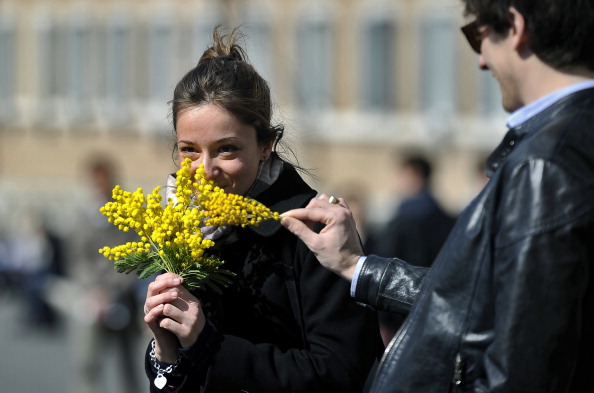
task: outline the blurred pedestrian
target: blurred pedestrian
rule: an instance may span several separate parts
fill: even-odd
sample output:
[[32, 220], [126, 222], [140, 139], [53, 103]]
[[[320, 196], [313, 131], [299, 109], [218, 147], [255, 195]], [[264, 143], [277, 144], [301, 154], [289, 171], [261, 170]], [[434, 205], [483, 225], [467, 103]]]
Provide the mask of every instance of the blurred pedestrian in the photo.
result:
[[373, 248], [368, 252], [385, 257], [397, 257], [415, 265], [429, 267], [432, 263], [450, 232], [456, 218], [446, 211], [435, 196], [433, 192], [431, 183], [433, 170], [432, 164], [423, 156], [414, 154], [397, 161], [395, 173], [400, 202], [384, 228], [376, 235]]
[[[371, 247], [366, 248], [368, 253], [384, 257], [396, 257], [418, 266], [430, 267], [450, 232], [455, 222], [455, 217], [444, 210], [432, 191], [431, 183], [433, 168], [429, 160], [420, 154], [410, 154], [403, 158], [399, 155], [395, 155], [395, 182], [400, 202], [386, 225], [375, 236]], [[401, 325], [405, 318], [404, 314], [385, 312], [380, 312], [380, 327], [383, 340], [386, 345]]]
[[46, 298], [46, 286], [51, 280], [53, 275], [62, 273], [61, 268], [62, 264], [61, 243], [60, 239], [51, 231], [38, 212], [30, 210], [19, 214], [18, 223], [5, 243], [4, 261], [1, 267], [5, 285], [14, 293], [23, 300], [23, 321], [29, 327], [54, 329], [58, 322], [58, 315]]
[[77, 380], [75, 384], [76, 393], [100, 393], [104, 385], [103, 378], [107, 368], [113, 368], [119, 379], [119, 385], [127, 392], [137, 392], [139, 388], [139, 379], [135, 357], [138, 341], [139, 321], [136, 290], [138, 279], [135, 275], [125, 275], [116, 273], [112, 264], [97, 251], [105, 245], [115, 246], [134, 239], [133, 235], [120, 231], [106, 220], [99, 210], [107, 201], [111, 200], [111, 192], [117, 181], [116, 167], [112, 159], [107, 156], [98, 156], [85, 163], [85, 173], [89, 194], [80, 207], [77, 223], [71, 239], [71, 250], [72, 254], [68, 272], [74, 281], [75, 299], [70, 300], [70, 306], [74, 314], [73, 349], [77, 371], [73, 374]]

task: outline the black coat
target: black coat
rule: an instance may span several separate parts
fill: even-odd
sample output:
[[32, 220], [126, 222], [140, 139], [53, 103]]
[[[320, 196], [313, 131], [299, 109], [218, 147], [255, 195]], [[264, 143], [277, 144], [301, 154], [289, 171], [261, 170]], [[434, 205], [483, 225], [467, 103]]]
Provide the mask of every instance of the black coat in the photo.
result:
[[[424, 187], [420, 192], [402, 201], [393, 215], [379, 235], [374, 237], [372, 241], [367, 246], [365, 252], [384, 257], [395, 257], [417, 266], [430, 267], [447, 238], [455, 222], [455, 218], [447, 213], [440, 205], [428, 188]], [[390, 334], [395, 333], [401, 326], [405, 318], [405, 314], [386, 312], [379, 312], [380, 322], [385, 329], [390, 329]]]
[[[281, 226], [279, 222], [269, 221], [257, 227], [238, 229], [225, 240], [217, 241], [218, 254], [225, 262], [223, 267], [236, 273], [233, 283], [219, 296], [213, 293], [196, 293], [202, 302], [210, 324], [193, 347], [185, 352], [178, 379], [172, 378], [179, 389], [157, 390], [152, 384], [155, 374], [147, 359], [147, 370], [151, 383], [151, 391], [204, 392], [360, 392], [371, 367], [381, 352], [376, 313], [356, 303], [349, 295], [349, 284], [322, 267], [305, 245]], [[280, 212], [304, 206], [316, 193], [302, 180], [293, 167], [285, 164], [279, 179], [256, 199], [275, 211]]]
[[432, 392], [579, 393], [593, 392], [594, 350], [594, 210], [594, 89], [586, 89], [564, 98], [509, 132], [489, 160], [491, 179], [482, 192], [461, 215], [430, 271], [409, 265], [400, 260], [369, 257], [363, 266], [357, 282], [356, 295], [358, 299], [379, 308], [395, 310], [412, 309], [400, 331], [396, 335], [379, 368], [372, 392]]
[[382, 232], [373, 241], [373, 247], [368, 248], [368, 252], [382, 257], [396, 257], [418, 266], [430, 267], [450, 232], [455, 222], [455, 218], [449, 215], [439, 204], [428, 188], [424, 188], [419, 193], [404, 200], [398, 207]]

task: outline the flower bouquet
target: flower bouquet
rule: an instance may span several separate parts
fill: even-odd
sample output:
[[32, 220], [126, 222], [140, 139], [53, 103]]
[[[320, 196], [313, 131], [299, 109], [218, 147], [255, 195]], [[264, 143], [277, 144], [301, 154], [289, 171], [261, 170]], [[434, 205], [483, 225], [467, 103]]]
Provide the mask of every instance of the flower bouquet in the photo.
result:
[[176, 273], [184, 279], [184, 284], [188, 289], [208, 287], [220, 293], [220, 287], [229, 285], [232, 272], [221, 268], [223, 261], [204, 252], [215, 244], [213, 240], [205, 238], [202, 229], [207, 227], [257, 225], [264, 220], [279, 219], [279, 214], [253, 199], [233, 194], [226, 193], [211, 180], [206, 179], [204, 169], [201, 164], [193, 179], [191, 175], [191, 159], [185, 159], [176, 174], [176, 201], [169, 199], [166, 205], [162, 207], [161, 187], [156, 187], [153, 192], [145, 196], [141, 187], [134, 192], [125, 191], [119, 185], [114, 188], [112, 194], [113, 201], [106, 203], [100, 210], [110, 222], [124, 232], [133, 230], [139, 235], [139, 241], [127, 243], [113, 247], [103, 247], [98, 251], [113, 262], [117, 272], [124, 273], [136, 272], [140, 278], [147, 278], [160, 271]]

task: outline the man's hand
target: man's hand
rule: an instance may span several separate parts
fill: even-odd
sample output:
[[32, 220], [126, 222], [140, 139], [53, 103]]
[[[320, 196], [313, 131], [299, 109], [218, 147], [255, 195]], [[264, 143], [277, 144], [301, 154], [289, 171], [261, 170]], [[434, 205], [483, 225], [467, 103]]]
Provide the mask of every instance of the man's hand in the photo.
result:
[[[315, 255], [323, 266], [350, 281], [352, 280], [356, 264], [363, 253], [360, 240], [352, 214], [342, 197], [338, 199], [339, 203], [335, 204], [329, 202], [330, 195], [322, 194], [320, 196], [310, 201], [306, 208], [290, 210], [282, 214], [282, 225], [302, 240]], [[326, 225], [320, 233], [316, 233], [311, 229], [316, 221]]]

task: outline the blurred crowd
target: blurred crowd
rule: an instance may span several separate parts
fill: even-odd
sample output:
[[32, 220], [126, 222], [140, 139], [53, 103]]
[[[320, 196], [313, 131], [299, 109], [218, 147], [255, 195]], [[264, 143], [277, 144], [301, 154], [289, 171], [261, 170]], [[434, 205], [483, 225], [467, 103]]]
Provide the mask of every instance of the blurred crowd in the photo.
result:
[[[71, 373], [73, 390], [78, 393], [97, 393], [106, 391], [102, 379], [106, 367], [114, 367], [119, 379], [118, 384], [127, 392], [139, 392], [138, 364], [142, 362], [135, 349], [139, 340], [144, 340], [138, 303], [145, 295], [146, 283], [135, 276], [116, 273], [111, 262], [98, 253], [98, 249], [106, 245], [113, 246], [130, 240], [132, 235], [120, 231], [106, 220], [99, 210], [111, 197], [111, 191], [117, 182], [117, 168], [113, 160], [104, 155], [88, 161], [83, 167], [87, 191], [80, 202], [72, 205], [76, 212], [76, 225], [65, 235], [57, 232], [42, 212], [30, 211], [22, 213], [17, 226], [0, 236], [0, 292], [8, 295], [19, 302], [20, 317], [18, 323], [29, 332], [59, 333], [68, 330], [67, 340], [71, 356], [70, 363], [75, 366]], [[119, 360], [115, 363], [111, 360], [114, 353]]]

